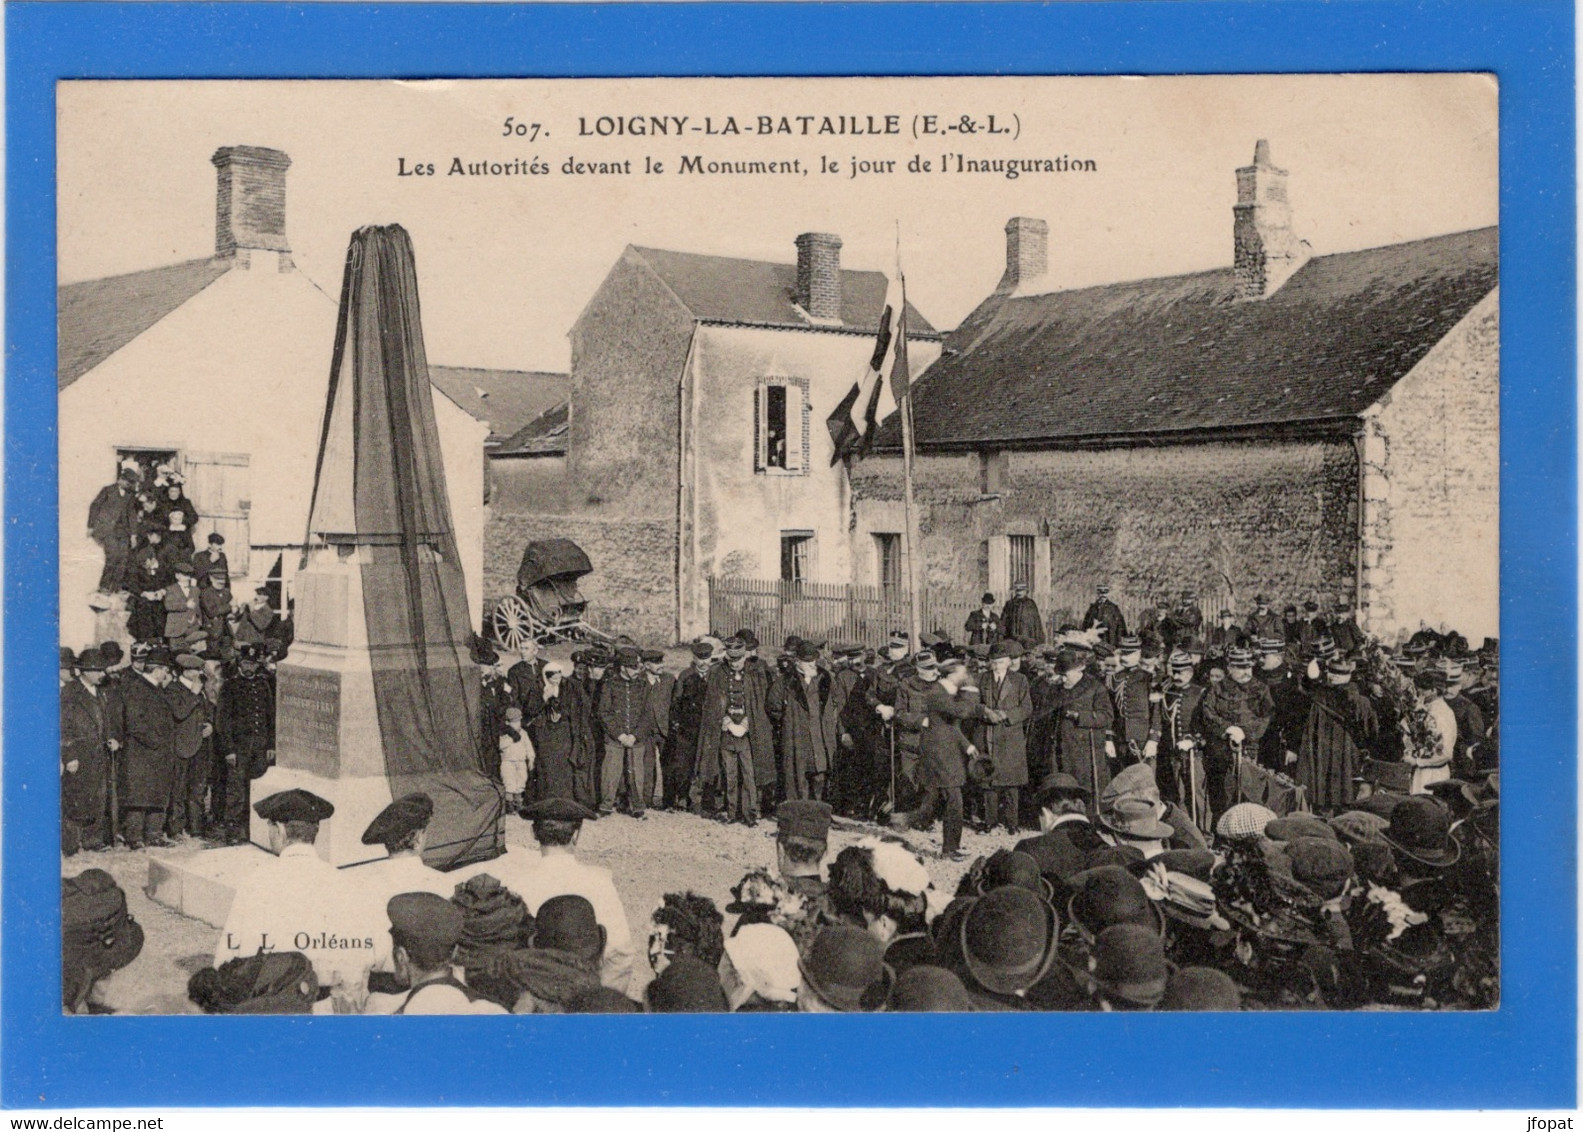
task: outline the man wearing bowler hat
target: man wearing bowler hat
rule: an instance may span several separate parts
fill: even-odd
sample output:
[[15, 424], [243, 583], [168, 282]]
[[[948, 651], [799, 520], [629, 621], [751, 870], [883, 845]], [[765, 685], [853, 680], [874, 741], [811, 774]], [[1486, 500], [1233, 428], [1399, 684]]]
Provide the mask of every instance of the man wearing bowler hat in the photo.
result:
[[983, 798], [985, 824], [990, 829], [998, 822], [1014, 835], [1019, 829], [1020, 791], [1028, 783], [1029, 773], [1024, 728], [1033, 711], [1029, 685], [1026, 677], [1011, 667], [1024, 652], [1020, 643], [1012, 640], [999, 640], [990, 648], [988, 670], [980, 679], [981, 703], [987, 718], [982, 729], [982, 739], [991, 767]]
[[154, 646], [147, 651], [139, 674], [125, 683], [120, 697], [117, 716], [110, 721], [111, 734], [123, 750], [119, 796], [122, 809], [122, 829], [128, 848], [137, 849], [148, 843], [165, 844], [164, 823], [174, 778], [176, 718], [165, 687], [171, 682], [175, 659], [165, 646]]
[[105, 662], [98, 648], [87, 648], [76, 660], [75, 675], [60, 694], [62, 827], [63, 851], [69, 855], [81, 849], [96, 850], [108, 847], [108, 832], [105, 822], [109, 766], [110, 736], [106, 701], [100, 687], [105, 676]]

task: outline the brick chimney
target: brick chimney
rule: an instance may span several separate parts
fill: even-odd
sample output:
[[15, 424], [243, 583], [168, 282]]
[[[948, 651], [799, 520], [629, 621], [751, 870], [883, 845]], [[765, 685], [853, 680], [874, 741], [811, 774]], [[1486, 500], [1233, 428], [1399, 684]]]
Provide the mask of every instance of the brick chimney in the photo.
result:
[[1048, 225], [1044, 220], [1030, 217], [1014, 217], [1006, 223], [1006, 269], [995, 291], [1000, 294], [1031, 293], [1040, 290], [1047, 269]]
[[804, 233], [795, 238], [798, 253], [796, 295], [797, 302], [813, 319], [839, 321], [841, 317], [841, 286], [840, 253], [842, 243], [838, 235], [824, 233]]
[[1257, 141], [1252, 165], [1236, 169], [1238, 198], [1234, 208], [1234, 269], [1237, 299], [1256, 300], [1270, 296], [1307, 261], [1310, 251], [1306, 242], [1298, 239], [1291, 227], [1291, 212], [1287, 196], [1287, 171], [1273, 165], [1268, 141], [1261, 139]]
[[227, 146], [217, 150], [210, 159], [217, 169], [216, 257], [237, 259], [239, 266], [247, 266], [254, 251], [278, 253], [280, 270], [291, 270], [290, 249], [286, 234], [285, 177], [291, 161], [285, 153], [273, 149], [248, 146]]

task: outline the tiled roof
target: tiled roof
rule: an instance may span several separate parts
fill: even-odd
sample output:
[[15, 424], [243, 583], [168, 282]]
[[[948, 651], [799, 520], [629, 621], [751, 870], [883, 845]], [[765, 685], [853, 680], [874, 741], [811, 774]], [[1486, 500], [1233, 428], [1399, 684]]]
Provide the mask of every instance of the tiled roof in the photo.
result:
[[490, 444], [511, 436], [548, 409], [565, 401], [569, 393], [570, 379], [567, 374], [558, 373], [445, 366], [430, 364], [430, 380], [473, 417], [491, 426]]
[[[796, 265], [638, 247], [631, 248], [659, 276], [695, 318], [705, 322], [812, 329], [828, 329], [827, 324], [811, 322], [795, 305]], [[842, 329], [857, 333], [877, 333], [889, 281], [882, 272], [843, 270], [841, 315]], [[908, 302], [908, 337], [936, 339], [939, 332]]]
[[233, 259], [208, 258], [132, 273], [61, 286], [58, 290], [58, 389], [62, 390], [203, 290], [232, 267]]
[[562, 456], [566, 454], [569, 416], [569, 402], [563, 402], [546, 411], [513, 435], [490, 449], [490, 455], [498, 457]]
[[[1005, 446], [1166, 439], [1170, 434], [1337, 422], [1354, 417], [1379, 399], [1497, 285], [1498, 230], [1489, 228], [1311, 259], [1267, 300], [1234, 302], [1231, 269], [987, 302], [950, 336], [946, 353], [915, 387], [914, 418], [919, 446]], [[876, 439], [882, 448], [900, 445], [894, 413]]]

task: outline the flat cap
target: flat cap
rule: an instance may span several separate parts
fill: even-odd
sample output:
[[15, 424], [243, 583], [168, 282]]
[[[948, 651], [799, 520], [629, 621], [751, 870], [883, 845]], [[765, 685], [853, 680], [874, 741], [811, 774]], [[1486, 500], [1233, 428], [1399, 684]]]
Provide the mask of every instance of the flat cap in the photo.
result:
[[692, 655], [698, 659], [708, 659], [712, 657], [714, 652], [713, 646], [708, 640], [699, 639], [691, 643], [689, 647]]
[[524, 806], [520, 811], [520, 816], [531, 821], [547, 820], [551, 821], [574, 822], [592, 820], [598, 815], [570, 798], [548, 798]]
[[642, 653], [636, 646], [620, 646], [615, 653], [615, 660], [620, 665], [628, 667], [636, 667], [642, 662]]
[[664, 654], [662, 650], [658, 649], [643, 649], [640, 653], [641, 658], [644, 663], [662, 663], [664, 659]]
[[429, 795], [421, 792], [413, 792], [393, 801], [377, 815], [362, 834], [361, 841], [364, 845], [387, 844], [399, 841], [427, 826], [433, 817], [434, 805]]
[[409, 892], [395, 895], [387, 902], [387, 912], [392, 932], [413, 943], [422, 942], [430, 946], [425, 950], [445, 951], [456, 946], [462, 938], [464, 914], [452, 901], [431, 892]]
[[1020, 641], [1013, 638], [1003, 638], [992, 645], [989, 650], [988, 658], [992, 660], [1006, 658], [1015, 659], [1024, 655], [1025, 651]]
[[320, 822], [332, 817], [336, 809], [330, 802], [306, 790], [295, 788], [273, 794], [262, 799], [254, 805], [255, 812], [263, 819], [274, 822]]
[[789, 800], [780, 804], [775, 813], [780, 836], [801, 838], [813, 841], [827, 841], [834, 809], [825, 802], [813, 800]]
[[204, 661], [201, 657], [191, 654], [181, 654], [176, 657], [176, 663], [179, 668], [183, 670], [198, 670], [202, 669], [204, 665]]

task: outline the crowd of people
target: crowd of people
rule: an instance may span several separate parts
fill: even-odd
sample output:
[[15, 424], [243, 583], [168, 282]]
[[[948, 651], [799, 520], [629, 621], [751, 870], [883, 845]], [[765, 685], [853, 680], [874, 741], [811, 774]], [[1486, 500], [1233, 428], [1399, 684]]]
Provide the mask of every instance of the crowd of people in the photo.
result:
[[[411, 1013], [1352, 1008], [1489, 1008], [1498, 1004], [1498, 645], [1426, 629], [1390, 650], [1363, 635], [1345, 608], [1323, 613], [1313, 601], [1282, 618], [1261, 595], [1241, 623], [1224, 613], [1207, 629], [1190, 593], [1159, 605], [1133, 630], [1103, 587], [1081, 621], [1047, 628], [1026, 592], [974, 612], [960, 646], [938, 631], [915, 643], [898, 632], [882, 650], [791, 637], [768, 659], [750, 627], [692, 641], [690, 665], [670, 674], [661, 653], [624, 638], [546, 661], [531, 642], [515, 657], [475, 642], [484, 691], [479, 764], [531, 826], [539, 857], [527, 866], [509, 856], [444, 874], [422, 859], [433, 801], [420, 794], [396, 800], [363, 835], [386, 859], [335, 871], [312, 848], [332, 804], [298, 789], [257, 801], [276, 853], [239, 892], [209, 968], [192, 977], [191, 1001], [215, 1014], [288, 1011]], [[576, 859], [585, 821], [638, 819], [656, 806], [729, 822], [775, 821], [776, 866], [751, 870], [729, 895], [674, 891], [652, 915], [647, 956], [655, 976], [638, 996], [633, 938], [609, 871]], [[67, 1009], [93, 1009], [91, 985], [115, 949], [74, 946], [126, 911], [92, 869], [67, 883]], [[960, 861], [963, 823], [1005, 827], [1022, 840], [973, 862], [955, 893], [936, 892], [915, 837], [943, 819], [939, 856]], [[155, 689], [174, 659], [156, 645], [133, 664], [134, 678]], [[869, 834], [832, 854], [829, 829], [839, 816]], [[72, 676], [90, 697], [104, 693], [96, 657]], [[73, 903], [101, 915], [74, 926]]]

